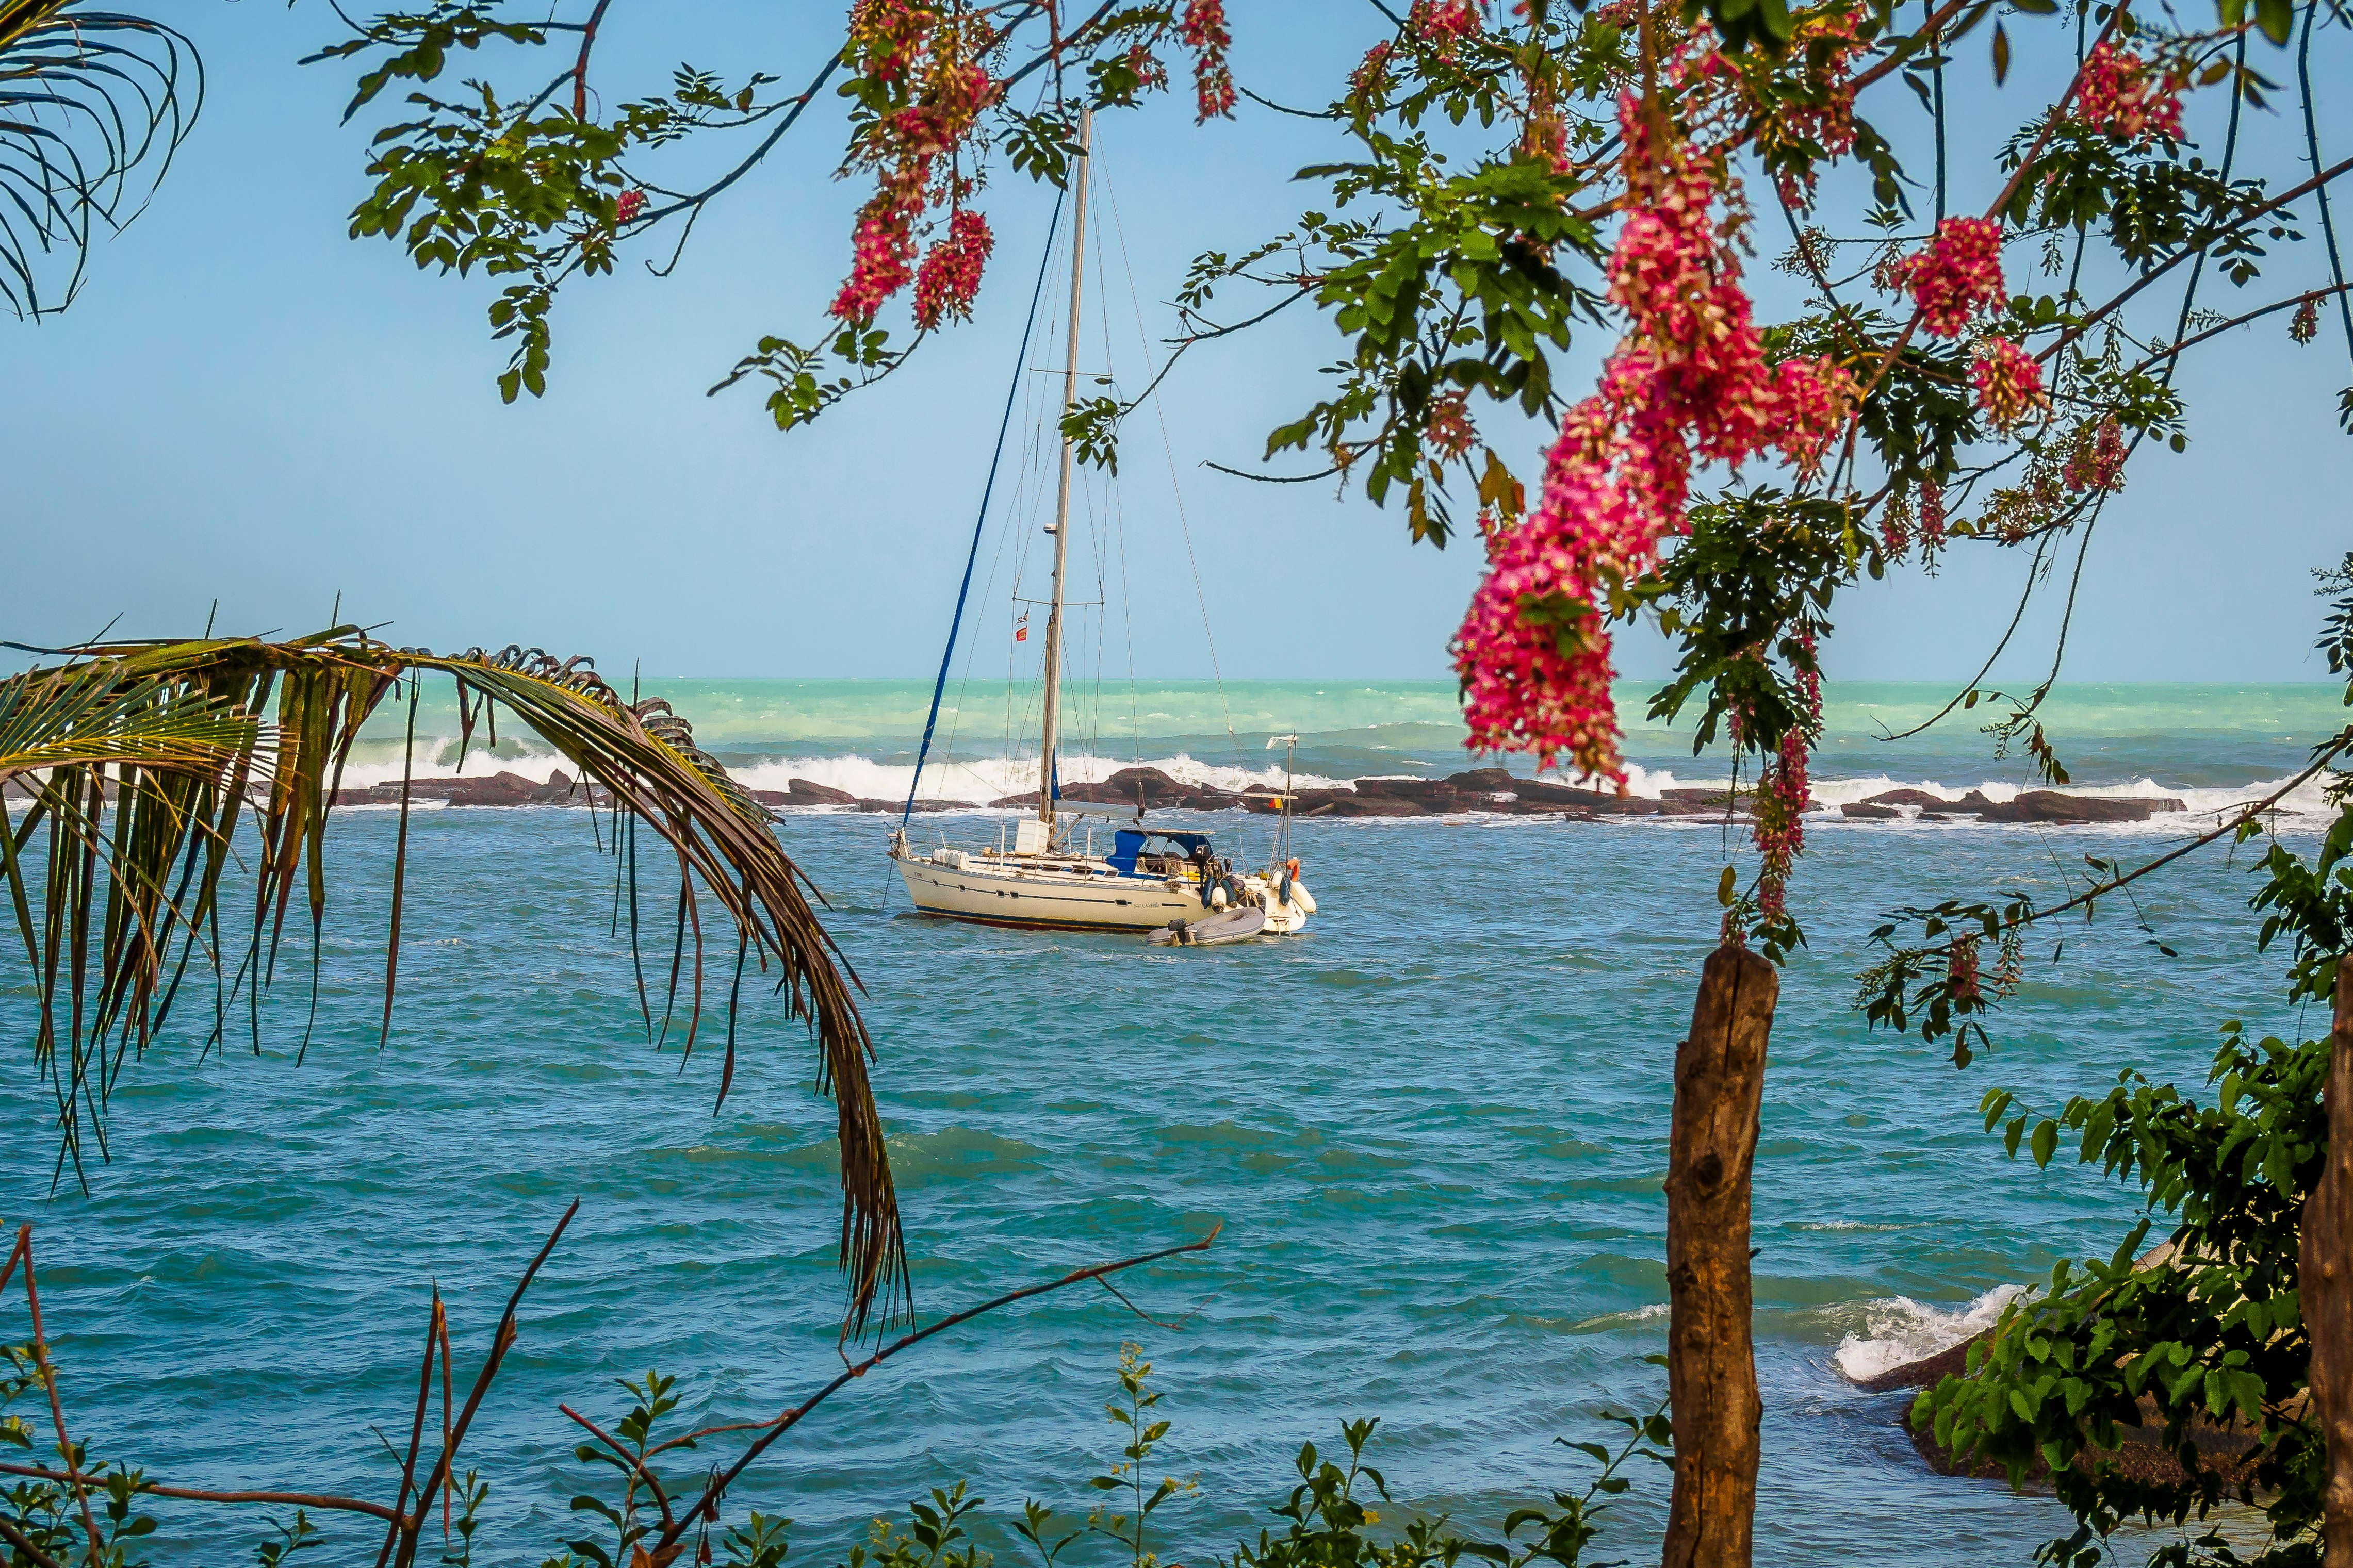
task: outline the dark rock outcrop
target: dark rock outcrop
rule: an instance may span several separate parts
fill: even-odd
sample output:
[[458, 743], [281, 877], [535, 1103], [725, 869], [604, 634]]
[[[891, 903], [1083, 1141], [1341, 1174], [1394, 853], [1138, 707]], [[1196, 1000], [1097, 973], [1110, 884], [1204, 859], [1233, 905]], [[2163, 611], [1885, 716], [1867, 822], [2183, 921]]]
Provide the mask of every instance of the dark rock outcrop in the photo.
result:
[[1935, 798], [1920, 803], [1922, 815], [1978, 815], [1995, 805], [1978, 790], [1970, 790], [1958, 801], [1949, 801]]
[[1903, 806], [1916, 806], [1924, 808], [1947, 805], [1943, 798], [1927, 791], [1907, 787], [1881, 793], [1870, 797], [1861, 804], [1882, 807]]
[[2181, 800], [2167, 797], [2093, 797], [2066, 795], [2051, 791], [2026, 791], [2009, 803], [1989, 805], [1979, 813], [1981, 820], [2001, 822], [2094, 823], [2146, 821], [2150, 816], [2182, 812], [2185, 808]]
[[1361, 794], [1355, 790], [1324, 789], [1296, 792], [1292, 808], [1293, 816], [1392, 817], [1432, 815], [1430, 810], [1413, 801], [1389, 796]]
[[[1293, 816], [1337, 818], [1422, 816], [1477, 812], [1595, 822], [1623, 817], [1678, 816], [1748, 824], [1749, 793], [1708, 786], [1673, 787], [1658, 797], [1626, 796], [1552, 780], [1517, 777], [1503, 768], [1481, 768], [1438, 778], [1368, 776], [1349, 785], [1296, 790], [1287, 801]], [[2183, 801], [2168, 797], [2092, 797], [2036, 789], [1999, 804], [1976, 789], [1953, 801], [1919, 789], [1902, 787], [1839, 807], [1845, 820], [1863, 822], [1903, 820], [1913, 807], [1924, 822], [1973, 818], [1986, 822], [2074, 824], [2140, 821], [2185, 809]], [[1287, 803], [1280, 791], [1259, 785], [1238, 793], [1184, 782], [1155, 767], [1122, 768], [1103, 781], [1064, 785], [1064, 802], [1114, 809], [1282, 812]], [[415, 779], [408, 787], [411, 800], [477, 807], [509, 805], [611, 805], [604, 791], [559, 769], [543, 784], [515, 773]], [[834, 808], [873, 814], [902, 811], [904, 802], [867, 799], [797, 776], [784, 789], [748, 792], [763, 806], [791, 809]], [[337, 793], [336, 805], [398, 805], [403, 786], [397, 781]], [[995, 809], [1035, 809], [1040, 796], [1033, 790], [989, 801]], [[924, 800], [914, 803], [918, 813], [980, 809], [976, 802]], [[28, 794], [22, 781], [9, 782], [12, 797]]]
[[804, 778], [795, 777], [788, 780], [786, 804], [797, 806], [827, 805], [855, 805], [859, 799], [852, 793], [823, 785]]
[[1486, 768], [1468, 771], [1451, 775], [1442, 782], [1457, 790], [1468, 794], [1487, 794], [1515, 793], [1523, 784], [1535, 782], [1517, 779], [1504, 768]]

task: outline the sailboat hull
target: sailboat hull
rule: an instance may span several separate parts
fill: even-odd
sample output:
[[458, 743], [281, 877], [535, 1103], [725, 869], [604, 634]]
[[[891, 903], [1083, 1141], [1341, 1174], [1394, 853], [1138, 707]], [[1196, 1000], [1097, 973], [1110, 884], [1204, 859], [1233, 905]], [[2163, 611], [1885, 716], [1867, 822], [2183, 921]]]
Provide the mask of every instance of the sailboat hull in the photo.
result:
[[1166, 925], [1172, 919], [1199, 919], [1206, 911], [1192, 889], [1171, 890], [1163, 882], [1141, 879], [1058, 874], [1053, 870], [995, 869], [970, 864], [957, 868], [925, 859], [900, 858], [897, 866], [916, 910], [925, 914], [993, 925], [1038, 929], [1143, 931]]
[[[1064, 856], [986, 865], [976, 856], [964, 856], [962, 866], [934, 858], [895, 854], [894, 860], [916, 910], [923, 914], [982, 924], [1025, 929], [1143, 932], [1166, 926], [1173, 921], [1198, 921], [1209, 913], [1190, 884], [1173, 888], [1164, 880], [1109, 874], [1102, 863]], [[1273, 907], [1267, 930], [1288, 934], [1304, 925], [1308, 912], [1294, 902]], [[1254, 896], [1266, 897], [1258, 878], [1244, 882]]]

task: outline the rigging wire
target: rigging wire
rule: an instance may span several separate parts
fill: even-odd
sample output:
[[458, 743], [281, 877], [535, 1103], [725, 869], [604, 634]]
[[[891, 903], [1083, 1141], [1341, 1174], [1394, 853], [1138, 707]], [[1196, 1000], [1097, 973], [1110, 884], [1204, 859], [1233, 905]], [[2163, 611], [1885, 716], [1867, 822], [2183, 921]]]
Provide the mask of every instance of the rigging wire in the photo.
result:
[[[1229, 743], [1238, 748], [1230, 708], [1216, 645], [1173, 454], [1173, 443], [1167, 432], [1164, 409], [1156, 388], [1149, 395], [1162, 439], [1177, 516], [1192, 574]], [[1124, 266], [1129, 279], [1137, 330], [1147, 373], [1156, 374], [1141, 312], [1140, 301], [1114, 189], [1106, 174], [1103, 183], [1117, 236]]]
[[[982, 536], [1022, 374], [1018, 364], [1015, 380], [1008, 391], [960, 587], [946, 648], [944, 652], [902, 822], [902, 835], [910, 818], [924, 763], [931, 746]], [[1024, 330], [1019, 359], [1026, 362], [1029, 335], [1035, 322], [1052, 248], [1052, 235], [1058, 231], [1063, 195], [1058, 191], [1045, 255], [1041, 260], [1031, 307]], [[888, 886], [886, 882], [885, 901], [887, 908]]]

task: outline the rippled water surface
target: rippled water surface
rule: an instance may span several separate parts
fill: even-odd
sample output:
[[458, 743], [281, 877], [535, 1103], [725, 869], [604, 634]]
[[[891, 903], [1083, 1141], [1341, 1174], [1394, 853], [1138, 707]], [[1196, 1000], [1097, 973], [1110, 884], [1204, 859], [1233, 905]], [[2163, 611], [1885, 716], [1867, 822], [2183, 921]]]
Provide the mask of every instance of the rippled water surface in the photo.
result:
[[[987, 1496], [992, 1545], [1024, 1496], [1073, 1508], [1115, 1442], [1101, 1411], [1124, 1339], [1144, 1345], [1168, 1395], [1167, 1468], [1202, 1485], [1157, 1516], [1184, 1562], [1224, 1551], [1280, 1497], [1295, 1448], [1353, 1415], [1383, 1415], [1378, 1460], [1401, 1500], [1483, 1525], [1582, 1472], [1553, 1438], [1604, 1436], [1595, 1412], [1659, 1397], [1668, 1069], [1711, 932], [1723, 834], [1709, 825], [1431, 821], [1303, 824], [1297, 845], [1324, 911], [1305, 937], [1215, 952], [1153, 952], [1133, 940], [949, 928], [885, 910], [880, 819], [804, 815], [781, 831], [838, 908], [831, 925], [865, 981], [921, 1311], [934, 1315], [1066, 1268], [1221, 1231], [1210, 1252], [1129, 1275], [1123, 1287], [1160, 1327], [1092, 1287], [1030, 1301], [936, 1340], [846, 1390], [750, 1472], [735, 1501], [797, 1519], [795, 1562], [831, 1562], [873, 1515], [958, 1476]], [[479, 1562], [536, 1563], [580, 1529], [566, 1501], [585, 1486], [558, 1401], [607, 1418], [627, 1408], [612, 1380], [652, 1366], [681, 1375], [690, 1414], [722, 1420], [775, 1412], [838, 1369], [831, 1110], [812, 1094], [813, 1051], [769, 997], [747, 1005], [734, 1089], [714, 1117], [718, 1037], [656, 1055], [638, 1026], [626, 942], [610, 938], [612, 877], [580, 812], [450, 810], [418, 815], [396, 1039], [375, 1049], [390, 813], [339, 814], [332, 851], [342, 869], [314, 1040], [298, 1066], [307, 951], [290, 945], [256, 1058], [244, 1040], [205, 1061], [183, 1030], [127, 1071], [111, 1110], [112, 1162], [50, 1200], [52, 1107], [21, 1059], [5, 1081], [7, 1214], [37, 1225], [44, 1296], [78, 1434], [174, 1481], [387, 1492], [396, 1467], [377, 1438], [406, 1422], [431, 1285], [448, 1296], [462, 1368], [476, 1363], [514, 1275], [575, 1195], [582, 1212], [523, 1309], [522, 1332], [469, 1451], [494, 1486]], [[1842, 1340], [1909, 1334], [2121, 1235], [2130, 1205], [2082, 1173], [2009, 1163], [1976, 1123], [1978, 1098], [1999, 1083], [2045, 1105], [2134, 1063], [2197, 1082], [2224, 1016], [2288, 1031], [2242, 909], [2248, 877], [2207, 859], [2153, 889], [2141, 910], [2182, 956], [2158, 956], [2119, 902], [2053, 966], [2037, 962], [1989, 1056], [1959, 1074], [1938, 1047], [1865, 1031], [1847, 1005], [1876, 914], [1895, 899], [2028, 885], [2047, 898], [2082, 855], [2150, 847], [2147, 833], [1826, 825], [1815, 827], [1799, 892], [1814, 946], [1790, 964], [1776, 1028], [1756, 1188], [1759, 1359], [1767, 1406], [1760, 1562], [2020, 1563], [2063, 1522], [2052, 1501], [1927, 1475], [1894, 1423], [1903, 1397], [1860, 1394], [1831, 1365]], [[1611, 1516], [1609, 1557], [1653, 1553], [1666, 1478], [1653, 1468]], [[208, 1538], [195, 1511], [167, 1511], [162, 1558], [245, 1562], [259, 1531]], [[30, 995], [16, 957], [0, 973], [0, 1020], [27, 1037]], [[373, 1539], [339, 1523], [312, 1563], [373, 1561]], [[1263, 824], [1208, 824], [1259, 857]]]

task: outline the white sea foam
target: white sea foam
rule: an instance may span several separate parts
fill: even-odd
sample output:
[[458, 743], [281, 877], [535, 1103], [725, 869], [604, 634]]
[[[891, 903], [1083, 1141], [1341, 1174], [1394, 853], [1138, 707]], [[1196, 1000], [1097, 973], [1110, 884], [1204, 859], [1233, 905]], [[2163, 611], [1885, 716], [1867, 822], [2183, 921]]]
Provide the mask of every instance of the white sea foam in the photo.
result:
[[[888, 763], [847, 752], [835, 756], [779, 758], [735, 765], [730, 773], [749, 789], [783, 791], [795, 777], [864, 799], [903, 800], [915, 775], [912, 763]], [[1059, 774], [1063, 784], [1101, 782], [1122, 769], [1139, 765], [1156, 768], [1183, 783], [1239, 792], [1246, 788], [1281, 788], [1286, 777], [1280, 762], [1259, 769], [1206, 763], [1183, 753], [1143, 760], [1066, 753], [1060, 759]], [[1037, 789], [1039, 763], [1034, 757], [933, 762], [924, 766], [918, 798], [981, 803]], [[465, 763], [464, 775], [480, 777], [504, 771], [544, 784], [555, 771], [574, 772], [559, 755], [534, 748], [522, 754], [486, 756], [477, 750]], [[354, 790], [401, 780], [402, 764], [396, 752], [392, 756], [353, 760], [343, 772], [343, 787]], [[410, 771], [414, 779], [446, 778], [458, 775], [453, 752], [441, 755], [419, 755]], [[1300, 773], [1290, 781], [1298, 788], [1347, 787], [1347, 779]]]
[[[2174, 836], [2200, 831], [2279, 788], [2284, 777], [2226, 788], [2180, 788], [2144, 776], [2126, 784], [2063, 785], [2060, 793], [2095, 798], [2168, 798], [2182, 802], [2183, 811], [2155, 814], [2141, 823], [2100, 825], [2103, 831]], [[913, 766], [845, 752], [835, 755], [776, 758], [737, 764], [733, 773], [750, 789], [780, 791], [797, 777], [864, 799], [903, 800], [914, 777]], [[1211, 763], [1180, 752], [1139, 758], [1078, 753], [1061, 757], [1059, 774], [1065, 784], [1101, 782], [1125, 767], [1156, 768], [1182, 783], [1229, 790], [1281, 788], [1287, 780], [1280, 753], [1271, 753], [1265, 765]], [[982, 803], [1037, 789], [1037, 759], [1030, 757], [932, 761], [923, 770], [918, 799]], [[2001, 783], [1959, 784], [1875, 775], [1813, 781], [1814, 818], [1839, 822], [1838, 807], [1900, 789], [1917, 790], [1957, 802], [1974, 789], [1994, 803], [2012, 801], [2026, 786]], [[463, 775], [477, 778], [505, 772], [544, 784], [555, 772], [576, 772], [555, 752], [533, 742], [503, 739], [494, 755], [478, 744], [464, 761]], [[400, 781], [404, 768], [398, 742], [370, 741], [357, 748], [343, 773], [342, 786], [352, 791]], [[1653, 800], [1676, 788], [1725, 788], [1729, 781], [1717, 775], [1684, 779], [1671, 769], [1628, 764], [1628, 793]], [[417, 780], [447, 778], [459, 774], [454, 741], [421, 742], [408, 773]], [[2324, 775], [2300, 785], [2279, 803], [2284, 814], [2328, 814]], [[1296, 789], [1346, 788], [1351, 778], [1303, 772], [1288, 778]], [[1473, 766], [1468, 758], [1455, 767], [1431, 765], [1425, 773], [1372, 775], [1440, 779]], [[1942, 830], [1974, 820], [1961, 816], [1932, 825]], [[1871, 825], [1881, 829], [1906, 825], [1882, 821]], [[1546, 782], [1580, 782], [1548, 773]]]
[[[818, 758], [788, 758], [746, 764], [732, 771], [750, 788], [782, 790], [796, 777], [869, 799], [904, 800], [915, 775], [912, 764], [886, 764], [852, 754]], [[1281, 763], [1257, 769], [1206, 763], [1182, 752], [1173, 756], [1142, 759], [1064, 753], [1057, 767], [1062, 784], [1100, 783], [1123, 769], [1139, 766], [1155, 768], [1182, 783], [1239, 792], [1246, 788], [1281, 788], [1286, 778]], [[1038, 789], [1039, 763], [1033, 758], [962, 760], [925, 764], [917, 798], [982, 803]], [[1346, 787], [1349, 781], [1303, 773], [1291, 780], [1297, 788]]]
[[1852, 1381], [1862, 1382], [1928, 1357], [1965, 1341], [1994, 1324], [2008, 1303], [2019, 1294], [2020, 1287], [2005, 1285], [1989, 1291], [1957, 1310], [1941, 1308], [1901, 1297], [1884, 1298], [1861, 1303], [1862, 1328], [1847, 1331], [1831, 1359], [1834, 1369]]

